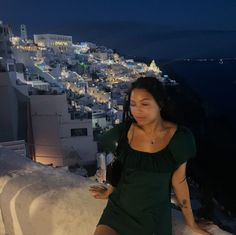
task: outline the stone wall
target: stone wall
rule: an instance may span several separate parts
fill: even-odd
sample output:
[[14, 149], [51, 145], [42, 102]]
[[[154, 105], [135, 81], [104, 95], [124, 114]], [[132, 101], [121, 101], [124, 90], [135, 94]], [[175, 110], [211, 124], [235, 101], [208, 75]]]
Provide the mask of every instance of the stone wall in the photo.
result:
[[[0, 216], [0, 235], [66, 235], [92, 235], [96, 226], [98, 220], [106, 203], [106, 200], [97, 200], [92, 197], [88, 190], [90, 184], [97, 184], [91, 179], [82, 177], [68, 172], [63, 168], [54, 168], [36, 163], [29, 159], [20, 157], [15, 153], [10, 150], [6, 149], [0, 147], [0, 207], [2, 218]], [[185, 225], [180, 212], [173, 210], [173, 234], [176, 235], [192, 234]], [[216, 226], [212, 226], [211, 231], [216, 235], [230, 234], [223, 231]]]

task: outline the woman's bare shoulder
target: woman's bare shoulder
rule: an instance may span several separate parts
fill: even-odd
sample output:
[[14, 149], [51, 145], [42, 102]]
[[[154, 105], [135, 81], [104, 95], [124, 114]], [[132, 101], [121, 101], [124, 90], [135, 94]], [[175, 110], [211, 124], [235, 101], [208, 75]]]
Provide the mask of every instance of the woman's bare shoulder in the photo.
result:
[[178, 126], [177, 124], [172, 122], [166, 121], [164, 121], [163, 125], [166, 129], [167, 130], [175, 132]]

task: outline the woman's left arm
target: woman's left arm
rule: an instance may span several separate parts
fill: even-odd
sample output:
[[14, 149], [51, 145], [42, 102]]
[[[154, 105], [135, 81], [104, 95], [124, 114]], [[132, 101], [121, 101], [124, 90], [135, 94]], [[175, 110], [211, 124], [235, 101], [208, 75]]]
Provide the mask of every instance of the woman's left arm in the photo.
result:
[[186, 163], [183, 163], [176, 169], [172, 176], [172, 186], [174, 191], [176, 195], [176, 197], [182, 212], [185, 219], [186, 223], [193, 231], [203, 235], [208, 235], [211, 234], [207, 232], [199, 227], [199, 226], [195, 221], [192, 210], [191, 205], [189, 190], [188, 185], [186, 178]]

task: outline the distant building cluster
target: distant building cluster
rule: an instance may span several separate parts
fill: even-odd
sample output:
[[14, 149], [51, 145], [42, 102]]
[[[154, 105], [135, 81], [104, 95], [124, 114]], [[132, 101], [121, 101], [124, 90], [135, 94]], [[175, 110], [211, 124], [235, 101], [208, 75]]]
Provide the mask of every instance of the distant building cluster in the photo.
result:
[[35, 34], [32, 41], [27, 33], [26, 25], [22, 24], [20, 27], [21, 37], [12, 35], [11, 28], [0, 22], [0, 107], [3, 112], [0, 118], [0, 142], [20, 140], [25, 140], [28, 157], [39, 162], [55, 166], [67, 166], [92, 164], [96, 162], [97, 152], [97, 136], [103, 131], [122, 121], [123, 103], [123, 98], [132, 81], [141, 76], [153, 76], [164, 82], [175, 84], [175, 82], [164, 75], [153, 60], [150, 65], [125, 58], [111, 49], [88, 42], [73, 43], [72, 36], [49, 34]]

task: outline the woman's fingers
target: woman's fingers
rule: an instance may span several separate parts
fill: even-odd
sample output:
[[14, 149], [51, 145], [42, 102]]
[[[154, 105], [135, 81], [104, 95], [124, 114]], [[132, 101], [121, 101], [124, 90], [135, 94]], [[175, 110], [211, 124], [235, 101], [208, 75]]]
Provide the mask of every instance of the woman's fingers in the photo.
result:
[[94, 192], [101, 192], [101, 193], [106, 191], [107, 189], [108, 188], [97, 186], [91, 186], [89, 190], [89, 191]]
[[94, 185], [90, 187], [89, 190], [92, 194], [93, 197], [97, 199], [102, 199], [107, 198], [106, 195], [107, 188], [103, 186], [98, 186]]
[[198, 221], [199, 228], [200, 227], [203, 229], [207, 230], [216, 225], [211, 221], [202, 219]]
[[96, 199], [102, 199], [106, 198], [104, 194], [100, 193], [97, 193], [93, 194], [93, 197]]
[[97, 198], [101, 196], [101, 194], [97, 192], [92, 191], [92, 196], [95, 198]]

